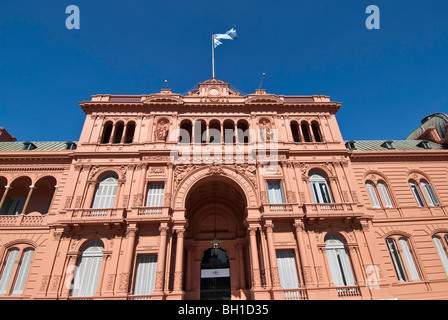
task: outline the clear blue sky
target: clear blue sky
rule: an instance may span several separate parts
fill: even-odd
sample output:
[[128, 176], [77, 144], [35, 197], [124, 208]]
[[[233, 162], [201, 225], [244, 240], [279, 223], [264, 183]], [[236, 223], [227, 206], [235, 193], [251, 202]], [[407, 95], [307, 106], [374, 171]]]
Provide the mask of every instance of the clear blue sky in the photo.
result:
[[[210, 1], [136, 0], [122, 1], [114, 0], [28, 1], [2, 0], [0, 6], [0, 127], [4, 127], [20, 141], [61, 141], [78, 140], [85, 117], [77, 102], [89, 100], [93, 94], [144, 94], [160, 92], [166, 78], [174, 92], [184, 94], [211, 77], [211, 32], [223, 33], [236, 24], [239, 39], [226, 42], [216, 49], [216, 78], [228, 82], [243, 94], [253, 93], [259, 84], [262, 72], [267, 73], [263, 85], [268, 93], [291, 95], [324, 94], [343, 104], [337, 116], [345, 140], [403, 139], [419, 125], [421, 119], [434, 112], [448, 112], [448, 0], [267, 0]], [[65, 9], [70, 4], [78, 5], [81, 15], [81, 30], [67, 30]], [[369, 30], [365, 27], [366, 7], [372, 4], [380, 8], [380, 30]]]

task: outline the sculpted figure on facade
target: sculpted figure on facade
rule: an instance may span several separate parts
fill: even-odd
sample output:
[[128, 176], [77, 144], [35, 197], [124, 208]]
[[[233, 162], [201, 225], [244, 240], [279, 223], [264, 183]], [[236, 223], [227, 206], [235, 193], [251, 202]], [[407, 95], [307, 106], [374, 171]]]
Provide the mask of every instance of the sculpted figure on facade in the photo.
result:
[[169, 130], [168, 129], [169, 122], [164, 119], [158, 121], [155, 132], [156, 141], [163, 141], [165, 142], [168, 135]]

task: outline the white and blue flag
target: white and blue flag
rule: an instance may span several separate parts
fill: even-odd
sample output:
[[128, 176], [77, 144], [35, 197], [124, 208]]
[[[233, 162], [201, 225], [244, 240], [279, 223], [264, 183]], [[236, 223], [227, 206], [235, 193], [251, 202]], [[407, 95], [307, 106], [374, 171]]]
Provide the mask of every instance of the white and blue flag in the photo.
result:
[[221, 40], [233, 40], [237, 38], [237, 33], [236, 28], [234, 25], [233, 28], [229, 30], [224, 34], [214, 34], [213, 36], [214, 44], [214, 48], [222, 44]]

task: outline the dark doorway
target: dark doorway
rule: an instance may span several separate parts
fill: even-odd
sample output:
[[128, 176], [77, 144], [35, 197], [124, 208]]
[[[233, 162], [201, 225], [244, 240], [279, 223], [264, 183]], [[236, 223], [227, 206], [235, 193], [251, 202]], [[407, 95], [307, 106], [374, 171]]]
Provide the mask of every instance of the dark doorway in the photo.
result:
[[205, 250], [201, 265], [201, 300], [231, 300], [230, 275], [230, 265], [225, 251], [221, 249], [211, 249]]

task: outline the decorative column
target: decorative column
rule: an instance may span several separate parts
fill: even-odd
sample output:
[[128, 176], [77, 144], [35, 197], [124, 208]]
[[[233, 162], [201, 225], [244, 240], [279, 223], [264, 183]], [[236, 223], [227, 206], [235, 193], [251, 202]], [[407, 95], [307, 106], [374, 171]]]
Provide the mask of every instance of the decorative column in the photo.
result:
[[109, 144], [112, 144], [113, 142], [114, 137], [116, 133], [116, 123], [113, 123], [112, 129], [111, 131], [111, 135], [109, 140]]
[[159, 243], [159, 247], [157, 259], [157, 267], [156, 274], [155, 287], [154, 294], [162, 296], [163, 294], [164, 285], [165, 263], [166, 258], [167, 232], [169, 229], [165, 222], [159, 228], [160, 234], [159, 239], [160, 239]]
[[166, 190], [164, 197], [164, 205], [166, 206], [171, 206], [172, 192], [173, 176], [174, 166], [172, 162], [168, 163], [168, 171], [166, 185], [165, 191]]
[[[75, 277], [75, 273], [77, 266], [78, 258], [78, 254], [71, 254], [69, 253], [66, 257], [67, 262], [66, 265], [67, 267], [65, 271], [66, 276], [64, 284], [61, 289], [62, 289], [61, 296], [63, 297], [67, 297], [71, 296], [72, 293], [74, 288]], [[59, 280], [53, 279], [53, 282], [59, 284]], [[58, 287], [53, 286], [53, 289], [56, 289]]]
[[288, 172], [288, 164], [286, 161], [282, 161], [281, 164], [283, 176], [284, 179], [283, 180], [285, 183], [286, 202], [291, 203], [292, 203], [296, 202], [296, 198], [294, 194], [291, 189]]
[[145, 193], [146, 183], [146, 177], [148, 168], [148, 164], [144, 163], [142, 164], [141, 165], [141, 169], [139, 187], [139, 193], [135, 196], [134, 205], [137, 206], [144, 206], [145, 204], [143, 203], [145, 198], [144, 193]]
[[28, 207], [29, 202], [31, 198], [33, 192], [36, 188], [35, 186], [31, 186], [28, 188], [30, 188], [26, 201], [22, 210], [22, 212], [21, 214], [25, 215], [23, 214], [25, 214]]
[[261, 282], [259, 265], [258, 256], [258, 252], [256, 236], [257, 227], [249, 227], [248, 230], [249, 230], [250, 242], [250, 250], [252, 266], [252, 270], [251, 271], [252, 275], [252, 279], [253, 289], [257, 289], [261, 288]]
[[300, 263], [304, 277], [305, 285], [308, 286], [313, 283], [313, 279], [312, 270], [311, 266], [309, 264], [308, 255], [307, 255], [305, 242], [303, 234], [305, 227], [303, 223], [304, 222], [300, 220], [296, 220], [294, 224], [295, 231], [297, 244], [299, 251], [301, 263]]
[[11, 186], [5, 186], [5, 190], [6, 189], [4, 193], [0, 202], [0, 212], [2, 208], [6, 199], [7, 195], [12, 188]]
[[337, 183], [337, 178], [335, 177], [329, 177], [332, 193], [334, 199], [333, 199], [335, 203], [339, 203], [343, 201], [341, 201], [340, 192]]
[[[53, 192], [50, 204], [48, 207], [48, 209], [46, 213], [43, 214], [48, 214], [52, 207], [56, 196], [56, 193], [59, 187], [60, 186], [56, 185], [54, 187], [54, 192]], [[1, 210], [1, 206], [0, 204], [0, 208]]]
[[93, 200], [95, 193], [96, 186], [96, 182], [94, 181], [87, 181], [87, 187], [86, 198], [84, 203], [82, 207], [86, 208], [90, 208], [93, 204]]
[[121, 293], [129, 293], [129, 283], [130, 279], [131, 267], [133, 259], [136, 234], [138, 230], [137, 226], [134, 224], [129, 225], [126, 231], [127, 244], [124, 259], [124, 265], [120, 280], [119, 291]]
[[176, 234], [177, 233], [176, 256], [175, 266], [174, 283], [174, 291], [178, 293], [182, 292], [183, 274], [183, 263], [184, 241], [184, 235], [185, 229], [183, 228], [181, 229], [175, 229]]
[[273, 290], [281, 288], [279, 276], [279, 272], [277, 262], [275, 246], [274, 241], [273, 232], [274, 224], [271, 222], [267, 222], [265, 225], [267, 240], [268, 249], [270, 262], [270, 270], [272, 282]]
[[119, 179], [118, 181], [118, 185], [115, 198], [114, 204], [114, 208], [118, 208], [120, 204], [121, 195], [121, 191], [123, 186], [125, 182], [125, 180]]

